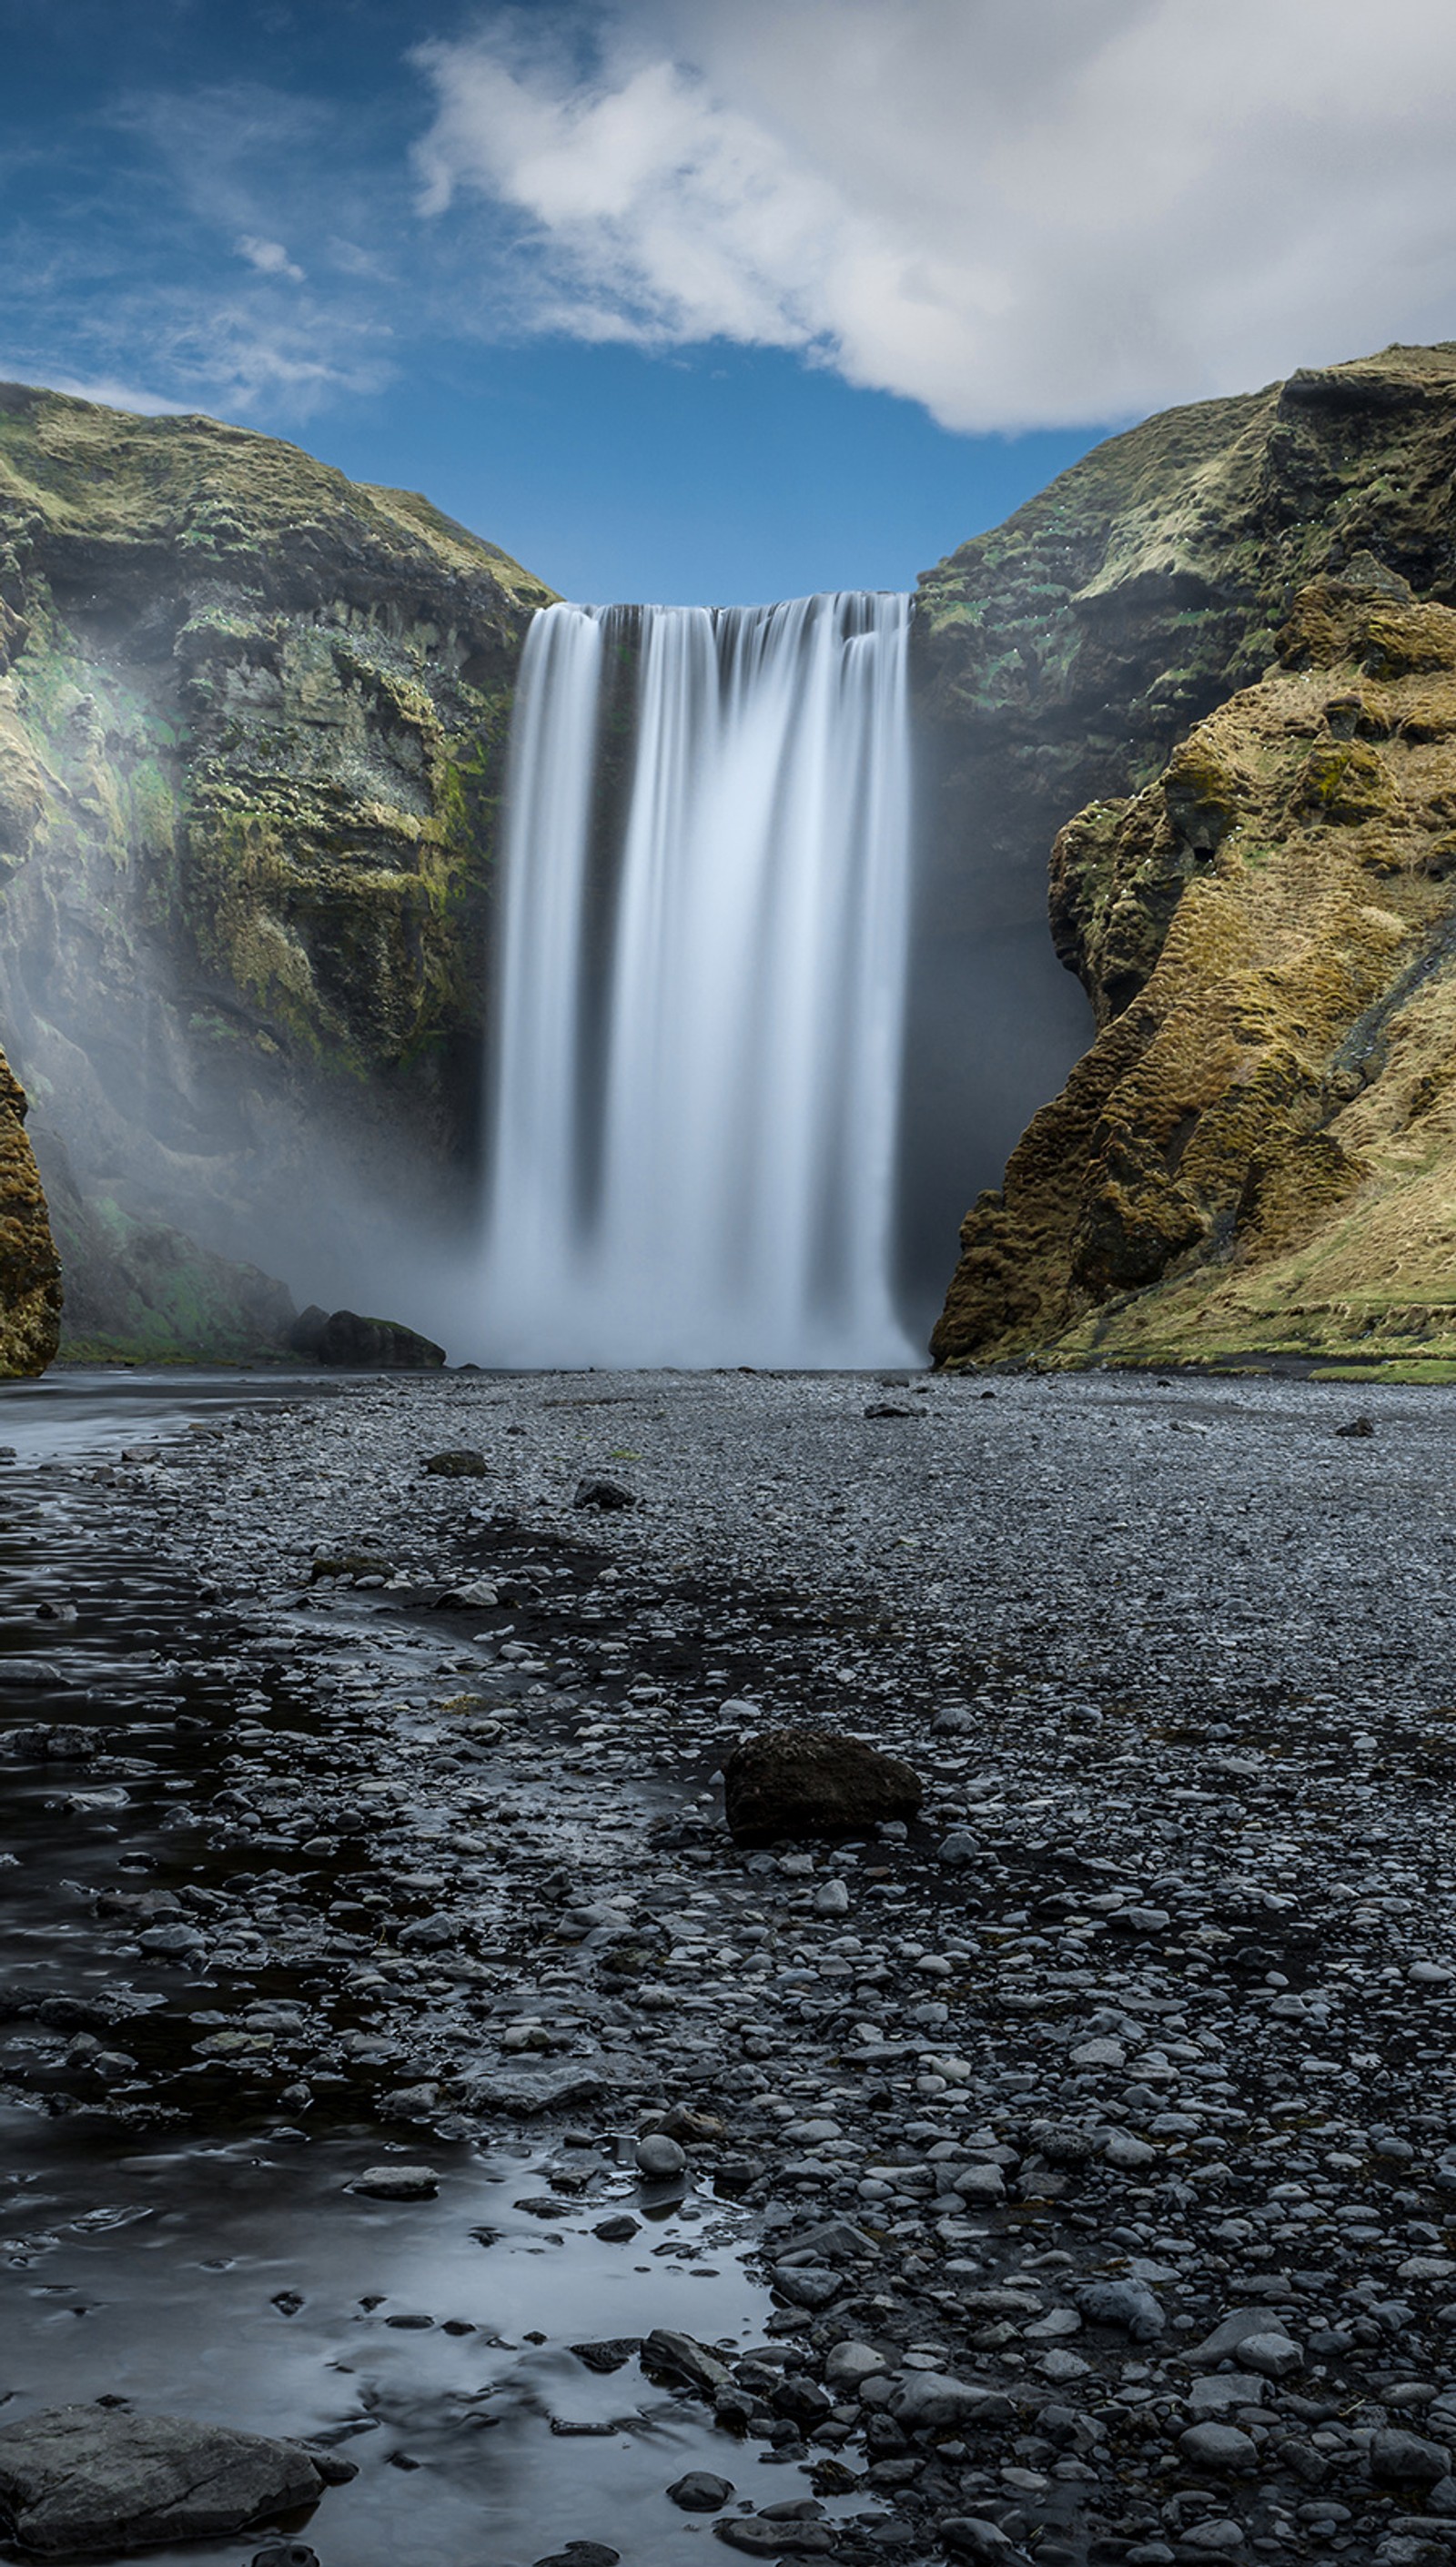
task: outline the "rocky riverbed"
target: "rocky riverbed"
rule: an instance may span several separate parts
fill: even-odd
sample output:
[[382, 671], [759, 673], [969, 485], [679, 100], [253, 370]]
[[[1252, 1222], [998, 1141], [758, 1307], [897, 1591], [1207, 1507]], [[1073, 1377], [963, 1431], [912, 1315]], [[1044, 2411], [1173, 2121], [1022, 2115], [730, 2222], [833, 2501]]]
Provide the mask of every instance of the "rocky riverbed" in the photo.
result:
[[[1326, 2556], [1412, 2567], [1456, 2555], [1456, 1879], [1452, 1394], [1312, 1382], [470, 1374], [173, 1397], [145, 1428], [8, 1466], [0, 1707], [5, 1729], [6, 2425], [63, 2403], [109, 2400], [345, 2449], [361, 2470], [291, 2532], [329, 2567], [530, 2567], [543, 2556], [667, 2567], [717, 2554], [1098, 2563]], [[780, 1722], [855, 1732], [917, 1768], [923, 1812], [849, 1842], [733, 1848], [717, 1777], [738, 1735]], [[243, 2561], [248, 2539], [166, 2553]]]

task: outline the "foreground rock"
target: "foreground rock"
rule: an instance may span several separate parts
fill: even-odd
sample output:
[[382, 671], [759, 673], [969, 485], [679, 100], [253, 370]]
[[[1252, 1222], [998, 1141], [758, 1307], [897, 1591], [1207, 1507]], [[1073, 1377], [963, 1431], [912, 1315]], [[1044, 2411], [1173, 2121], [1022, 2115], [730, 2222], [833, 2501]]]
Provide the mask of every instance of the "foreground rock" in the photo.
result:
[[0, 2498], [11, 2533], [25, 2548], [42, 2557], [63, 2558], [99, 2551], [140, 2548], [234, 2533], [316, 2501], [327, 2483], [340, 2483], [355, 2473], [349, 2464], [315, 2457], [292, 2442], [172, 2417], [140, 2417], [96, 2407], [73, 2405], [0, 2429]]
[[913, 1819], [921, 1805], [924, 1790], [912, 1766], [853, 1738], [831, 1732], [795, 1729], [767, 1731], [739, 1742], [725, 1767], [726, 1813], [729, 1830], [738, 1844], [767, 1844], [781, 1837], [830, 1835]]
[[[1213, 2557], [1443, 2567], [1456, 2509], [1456, 1853], [1452, 1853], [1449, 1528], [1454, 1390], [1371, 1389], [1372, 1440], [1336, 1440], [1348, 1391], [1313, 1382], [1028, 1374], [926, 1382], [914, 1439], [869, 1419], [857, 1377], [364, 1378], [131, 1452], [114, 1470], [4, 1476], [8, 1504], [33, 1503], [37, 1564], [66, 1560], [78, 1620], [36, 1619], [13, 1659], [44, 1691], [4, 1687], [20, 1909], [56, 1954], [0, 2044], [0, 2089], [36, 2129], [111, 2130], [108, 2200], [159, 2197], [136, 2145], [147, 2129], [239, 2127], [262, 2138], [280, 2319], [324, 2309], [319, 2237], [350, 2222], [364, 2292], [400, 2219], [442, 2278], [438, 2298], [359, 2308], [413, 2393], [438, 2381], [445, 2326], [493, 2318], [499, 2237], [473, 2197], [484, 2175], [562, 2265], [601, 2246], [663, 2277], [617, 2319], [579, 2305], [543, 2345], [457, 2344], [473, 2390], [543, 2357], [560, 2405], [523, 2409], [535, 2468], [558, 2470], [585, 2424], [680, 2400], [696, 2445], [642, 2435], [664, 2553], [833, 2555], [846, 2567], [951, 2556], [1051, 2567], [1182, 2567]], [[749, 1718], [821, 1738], [849, 1718], [926, 1781], [920, 1825], [735, 1847], [713, 1789], [726, 1744]], [[119, 1628], [114, 1545], [145, 1519], [149, 1544], [217, 1588], [187, 1644], [146, 1577]], [[580, 2505], [513, 2532], [510, 2557], [584, 2563], [568, 2532], [646, 2554], [603, 2471]], [[431, 2511], [478, 2469], [474, 2399], [455, 2405], [411, 2486], [411, 2558], [438, 2545]], [[694, 2279], [741, 2221], [763, 2241], [760, 2341], [737, 2336]], [[363, 2468], [393, 2472], [366, 2362], [322, 2381], [309, 2428], [355, 2426]], [[583, 1520], [573, 1487], [629, 1446], [644, 1506]], [[55, 2305], [16, 2294], [12, 2378], [56, 2354]], [[733, 2480], [731, 2542], [669, 2491], [690, 2467]], [[320, 2196], [376, 2170], [439, 2186], [434, 2208]], [[418, 1469], [422, 1453], [484, 1447], [496, 1476], [463, 1490]], [[52, 1932], [85, 1832], [95, 1913]], [[156, 1722], [156, 1640], [179, 1659], [176, 1731]], [[105, 2245], [115, 2306], [147, 2230], [119, 2227]], [[57, 2280], [74, 2275], [71, 2239], [49, 2207]]]

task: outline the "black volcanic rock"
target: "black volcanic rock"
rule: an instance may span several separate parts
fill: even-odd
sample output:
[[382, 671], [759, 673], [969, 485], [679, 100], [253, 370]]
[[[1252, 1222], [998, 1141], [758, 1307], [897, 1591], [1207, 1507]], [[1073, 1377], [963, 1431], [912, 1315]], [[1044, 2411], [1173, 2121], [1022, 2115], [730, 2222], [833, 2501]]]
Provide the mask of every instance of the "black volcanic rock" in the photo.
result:
[[924, 1789], [912, 1766], [849, 1736], [820, 1730], [778, 1729], [761, 1732], [740, 1741], [725, 1764], [726, 1815], [730, 1833], [739, 1844], [765, 1844], [784, 1837], [835, 1836], [917, 1816]]

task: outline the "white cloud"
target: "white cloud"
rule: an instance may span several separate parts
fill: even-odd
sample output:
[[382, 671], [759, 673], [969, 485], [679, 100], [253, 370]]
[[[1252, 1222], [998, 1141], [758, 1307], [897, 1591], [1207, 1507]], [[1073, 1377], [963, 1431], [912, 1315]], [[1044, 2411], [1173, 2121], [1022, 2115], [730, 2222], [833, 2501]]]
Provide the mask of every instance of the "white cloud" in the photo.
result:
[[425, 211], [441, 218], [473, 196], [509, 209], [517, 224], [516, 314], [535, 327], [667, 348], [715, 338], [800, 350], [854, 382], [919, 400], [946, 426], [973, 430], [1114, 418], [1404, 339], [1456, 335], [1456, 12], [1441, 0], [620, 0], [591, 73], [529, 43], [533, 19], [517, 16], [416, 55], [436, 90], [436, 117], [417, 156]]
[[236, 253], [261, 274], [282, 277], [301, 285], [305, 280], [305, 271], [292, 261], [283, 243], [253, 235], [243, 235], [235, 243]]

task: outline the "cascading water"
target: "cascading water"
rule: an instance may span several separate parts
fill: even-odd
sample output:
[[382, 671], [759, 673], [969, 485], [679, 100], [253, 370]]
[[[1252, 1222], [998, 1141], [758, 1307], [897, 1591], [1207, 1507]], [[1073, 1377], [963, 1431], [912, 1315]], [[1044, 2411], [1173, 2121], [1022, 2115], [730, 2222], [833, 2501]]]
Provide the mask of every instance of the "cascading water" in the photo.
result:
[[[512, 744], [485, 1246], [485, 1333], [490, 1360], [524, 1364], [870, 1366], [910, 1354], [891, 1284], [892, 1220], [906, 966], [909, 787], [905, 597], [848, 593], [734, 610], [548, 608], [527, 637]], [[636, 695], [623, 730], [620, 689], [636, 658]]]

